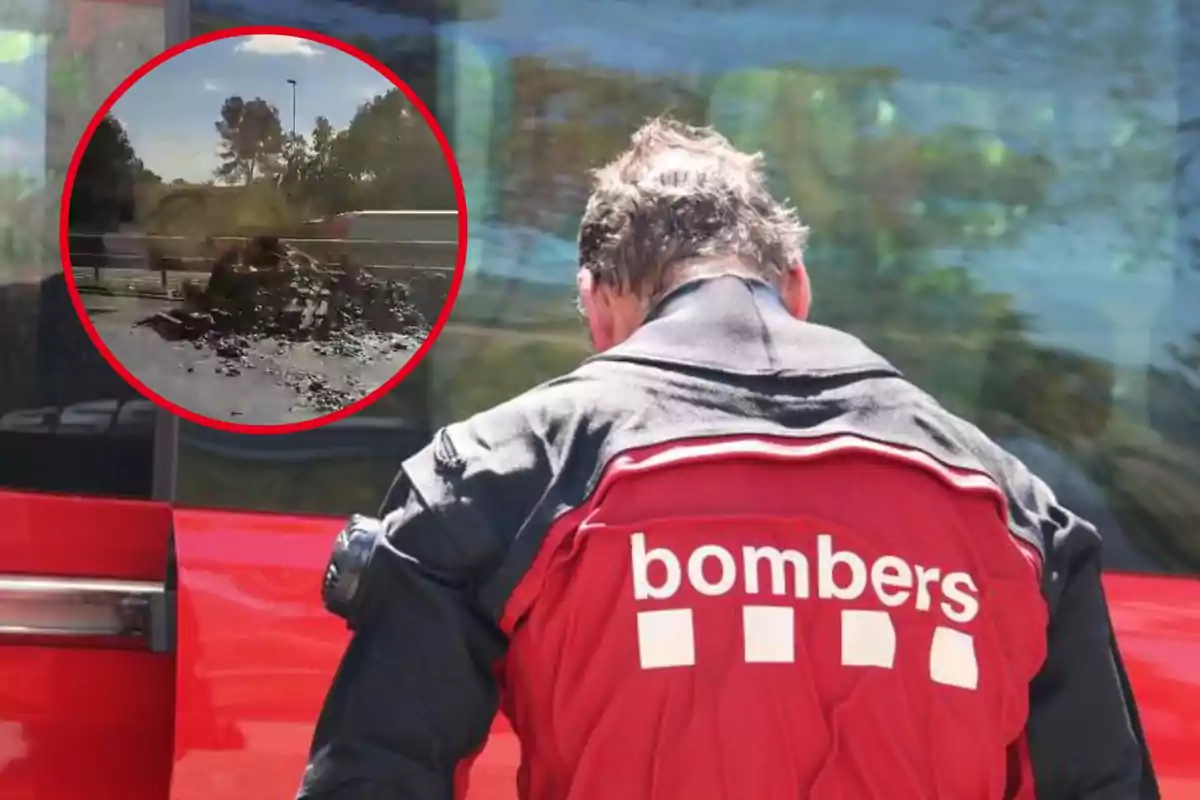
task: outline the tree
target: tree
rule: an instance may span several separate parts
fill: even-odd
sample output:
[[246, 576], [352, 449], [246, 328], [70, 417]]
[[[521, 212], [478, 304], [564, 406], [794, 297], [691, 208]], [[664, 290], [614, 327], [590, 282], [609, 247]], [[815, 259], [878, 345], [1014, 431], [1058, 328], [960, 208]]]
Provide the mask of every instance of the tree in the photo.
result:
[[[434, 102], [443, 88], [439, 76], [444, 74], [439, 66], [439, 60], [445, 44], [439, 36], [426, 32], [383, 37], [363, 35], [353, 35], [345, 39], [348, 43], [377, 58], [395, 74], [402, 76], [415, 94], [436, 109], [438, 120], [446, 130], [452, 129], [453, 122], [450, 116], [454, 110], [449, 104], [438, 104]], [[420, 15], [420, 11], [413, 11], [406, 8], [406, 17], [413, 19]], [[457, 4], [461, 0], [445, 0]]]
[[497, 195], [486, 202], [506, 221], [539, 228], [573, 240], [578, 218], [588, 193], [587, 170], [607, 161], [627, 145], [630, 133], [647, 118], [668, 111], [682, 120], [704, 121], [704, 98], [695, 86], [675, 75], [651, 76], [574, 64], [562, 64], [534, 56], [521, 56], [509, 62], [512, 95], [507, 134], [495, 141], [493, 170], [506, 177], [502, 185], [496, 185]]
[[79, 163], [72, 188], [69, 212], [71, 229], [88, 229], [101, 232], [113, 229], [122, 222], [132, 221], [134, 213], [135, 188], [140, 178], [148, 172], [136, 154], [126, 131], [118, 119], [109, 113], [100, 121], [86, 147]]
[[[962, 126], [931, 130], [890, 114], [886, 99], [897, 77], [886, 70], [866, 69], [819, 72], [788, 66], [699, 79], [682, 75], [648, 75], [522, 56], [508, 63], [512, 92], [501, 117], [505, 125], [487, 138], [490, 195], [473, 197], [472, 224], [485, 217], [534, 228], [561, 240], [572, 241], [588, 191], [588, 170], [612, 158], [645, 119], [666, 112], [689, 122], [713, 124], [742, 148], [765, 150], [776, 194], [790, 198], [815, 231], [807, 262], [816, 284], [816, 319], [855, 331], [956, 409], [969, 410], [978, 403], [977, 366], [994, 343], [996, 327], [1007, 325], [1018, 338], [1024, 328], [1009, 296], [984, 290], [955, 253], [1005, 249], [1022, 236], [1026, 220], [1045, 207], [1047, 188], [1055, 175], [1054, 164], [1039, 153], [1015, 152], [984, 130]], [[586, 349], [582, 335], [573, 346], [563, 338], [579, 328], [568, 288], [539, 301], [545, 318], [520, 336], [509, 337], [511, 322], [530, 286], [473, 276], [465, 295], [480, 312], [461, 333], [449, 327], [439, 341], [440, 386], [433, 404], [452, 418], [471, 413], [550, 376], [569, 350], [579, 357]], [[472, 254], [483, 263], [512, 256], [483, 247]], [[563, 281], [569, 283], [573, 264], [562, 263]], [[480, 382], [480, 373], [505, 377]], [[529, 340], [545, 333], [543, 345]]]
[[312, 144], [309, 165], [310, 177], [318, 181], [332, 173], [334, 166], [334, 144], [337, 133], [327, 117], [319, 116], [316, 120], [311, 136]]
[[338, 134], [327, 117], [321, 116], [316, 119], [310, 140], [299, 134], [293, 141], [289, 135], [285, 148], [284, 167], [281, 177], [280, 184], [293, 200], [311, 210], [314, 214], [333, 213], [346, 210], [351, 182], [336, 160], [334, 149]]
[[309, 158], [309, 151], [308, 144], [303, 134], [286, 133], [283, 138], [280, 161], [276, 176], [279, 185], [290, 190], [302, 183], [307, 177]]
[[162, 177], [153, 171], [143, 166], [139, 168], [136, 178], [137, 184], [145, 184], [158, 185], [164, 183]]
[[328, 169], [337, 177], [350, 183], [349, 201], [357, 208], [376, 208], [439, 209], [455, 207], [456, 197], [444, 157], [433, 134], [402, 92], [393, 89], [361, 105], [348, 127], [329, 143]]
[[259, 97], [248, 101], [237, 95], [226, 98], [215, 126], [221, 141], [221, 164], [213, 174], [224, 183], [250, 184], [258, 177], [265, 177], [277, 174], [283, 154], [284, 137], [278, 109]]
[[325, 116], [317, 119], [308, 141], [302, 137], [284, 146], [280, 182], [293, 200], [303, 204], [317, 214], [332, 214], [352, 210], [402, 208], [409, 209], [440, 209], [456, 207], [456, 197], [446, 162], [435, 137], [401, 91], [393, 89], [361, 105], [347, 127], [338, 131]]

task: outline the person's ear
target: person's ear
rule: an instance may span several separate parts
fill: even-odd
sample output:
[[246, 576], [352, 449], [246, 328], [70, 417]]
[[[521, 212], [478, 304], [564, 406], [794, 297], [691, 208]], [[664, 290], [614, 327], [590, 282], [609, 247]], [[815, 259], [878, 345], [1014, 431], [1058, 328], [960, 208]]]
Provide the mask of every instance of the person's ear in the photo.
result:
[[615, 317], [609, 294], [596, 283], [594, 274], [584, 267], [577, 272], [577, 285], [581, 308], [586, 318], [590, 336], [593, 346], [598, 353], [610, 348], [616, 343], [615, 328]]
[[801, 320], [806, 320], [810, 312], [812, 297], [811, 285], [807, 271], [803, 263], [799, 262], [787, 270], [783, 276], [781, 293], [785, 306], [792, 315]]

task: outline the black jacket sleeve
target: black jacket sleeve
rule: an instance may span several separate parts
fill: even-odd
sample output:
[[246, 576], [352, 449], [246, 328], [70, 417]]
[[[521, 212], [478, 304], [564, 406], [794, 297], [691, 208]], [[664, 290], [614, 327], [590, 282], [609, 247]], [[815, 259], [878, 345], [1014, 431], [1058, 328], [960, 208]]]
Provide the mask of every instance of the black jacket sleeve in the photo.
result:
[[1044, 591], [1050, 610], [1047, 659], [1031, 687], [1028, 744], [1038, 800], [1147, 800], [1160, 797], [1137, 711], [1114, 634], [1101, 581], [1100, 554], [1101, 540], [1092, 526], [1058, 505], [1050, 491], [1040, 480], [1026, 475], [1045, 544]]
[[403, 469], [383, 507], [385, 539], [375, 550], [362, 585], [366, 593], [359, 619], [320, 714], [298, 799], [303, 800], [367, 800], [401, 798], [412, 800], [445, 800], [454, 796], [455, 768], [484, 744], [499, 703], [494, 670], [505, 651], [505, 639], [489, 616], [481, 612], [474, 598], [472, 573], [487, 550], [486, 530], [456, 531], [450, 487], [436, 497], [426, 497], [413, 486], [437, 487], [444, 484], [426, 471], [431, 459], [417, 457]]

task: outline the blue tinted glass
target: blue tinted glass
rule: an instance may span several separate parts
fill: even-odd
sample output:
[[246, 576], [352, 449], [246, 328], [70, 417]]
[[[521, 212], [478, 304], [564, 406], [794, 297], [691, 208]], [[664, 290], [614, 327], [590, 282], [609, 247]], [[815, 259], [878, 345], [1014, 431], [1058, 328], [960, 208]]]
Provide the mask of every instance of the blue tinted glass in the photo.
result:
[[[1200, 483], [1200, 171], [1200, 77], [1196, 20], [1169, 0], [941, 3], [936, 0], [860, 0], [802, 5], [781, 0], [464, 0], [399, 11], [385, 2], [195, 0], [191, 19], [196, 30], [250, 22], [290, 22], [348, 38], [379, 55], [422, 92], [452, 136], [465, 178], [471, 215], [470, 270], [451, 325], [435, 348], [422, 426], [436, 425], [488, 406], [574, 365], [588, 351], [573, 300], [576, 226], [587, 194], [587, 171], [613, 157], [644, 118], [663, 113], [715, 126], [741, 146], [765, 152], [778, 194], [790, 197], [813, 232], [807, 261], [815, 286], [815, 319], [858, 333], [954, 410], [977, 422], [1044, 476], [1064, 500], [1103, 529], [1111, 565], [1132, 569], [1193, 571], [1200, 567], [1200, 505], [1193, 488]], [[210, 481], [195, 499], [218, 503], [233, 495], [210, 479], [230, 462], [208, 460], [195, 472]]]
[[107, 365], [88, 339], [71, 305], [59, 258], [58, 209], [63, 180], [75, 145], [98, 106], [130, 72], [164, 48], [164, 9], [161, 1], [80, 3], [63, 0], [7, 0], [0, 9], [0, 487], [72, 493], [149, 496], [152, 489], [156, 411]]

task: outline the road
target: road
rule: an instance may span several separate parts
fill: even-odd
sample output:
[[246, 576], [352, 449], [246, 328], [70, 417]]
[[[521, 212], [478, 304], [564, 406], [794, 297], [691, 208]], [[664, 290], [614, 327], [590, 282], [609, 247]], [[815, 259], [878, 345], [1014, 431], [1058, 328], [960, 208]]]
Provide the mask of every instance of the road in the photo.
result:
[[[164, 291], [162, 272], [139, 268], [105, 268], [100, 271], [100, 281], [97, 282], [95, 269], [77, 266], [73, 271], [77, 285], [82, 289], [100, 286], [119, 292], [140, 292], [156, 294]], [[387, 280], [403, 280], [414, 273], [425, 273], [434, 272], [453, 273], [453, 268], [431, 267], [411, 267], [379, 265], [369, 267], [370, 273]], [[174, 270], [166, 272], [166, 289], [179, 293], [184, 281], [190, 279], [199, 281], [202, 285], [207, 280], [208, 272]]]
[[222, 374], [223, 360], [207, 347], [199, 348], [188, 342], [168, 342], [148, 327], [135, 327], [136, 321], [171, 305], [168, 301], [86, 294], [82, 295], [92, 321], [106, 346], [123, 365], [151, 390], [175, 404], [209, 418], [244, 424], [272, 425], [311, 419], [328, 412], [307, 405], [306, 397], [287, 385], [285, 378], [304, 372], [319, 376], [333, 389], [352, 390], [356, 380], [360, 391], [370, 391], [386, 382], [406, 363], [419, 342], [411, 350], [386, 351], [381, 347], [371, 349], [372, 360], [365, 364], [350, 357], [320, 355], [311, 343], [290, 344], [283, 350], [280, 342], [270, 339], [253, 342], [247, 354], [248, 365], [235, 375]]

